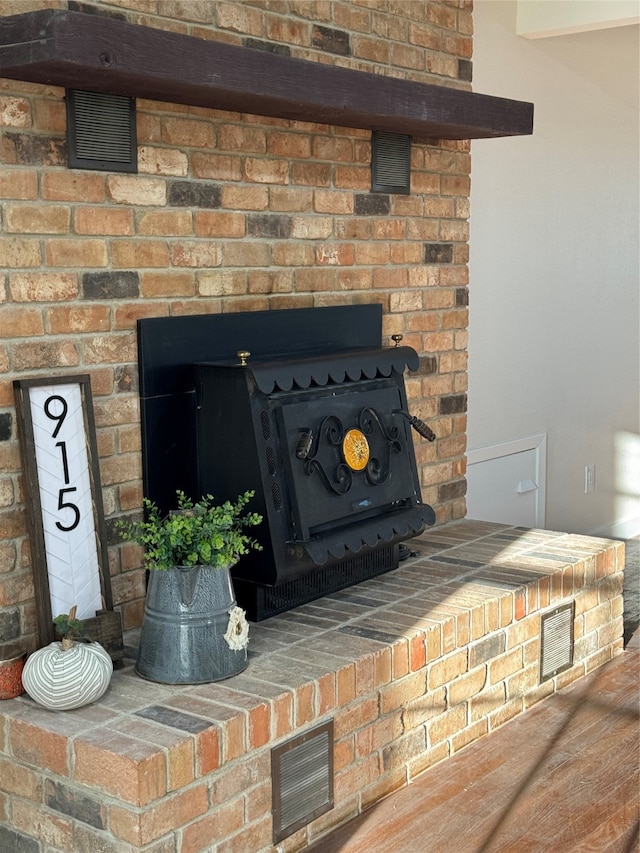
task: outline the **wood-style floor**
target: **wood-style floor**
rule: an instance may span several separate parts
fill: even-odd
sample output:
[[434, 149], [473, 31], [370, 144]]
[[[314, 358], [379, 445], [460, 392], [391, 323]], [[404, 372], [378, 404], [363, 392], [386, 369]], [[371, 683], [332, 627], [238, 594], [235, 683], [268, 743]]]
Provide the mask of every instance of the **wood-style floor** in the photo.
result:
[[427, 771], [406, 788], [399, 791], [307, 849], [316, 853], [636, 853], [640, 851], [639, 830], [640, 798], [640, 727], [639, 722], [640, 634], [637, 630], [624, 653], [577, 683], [546, 700], [445, 762]]

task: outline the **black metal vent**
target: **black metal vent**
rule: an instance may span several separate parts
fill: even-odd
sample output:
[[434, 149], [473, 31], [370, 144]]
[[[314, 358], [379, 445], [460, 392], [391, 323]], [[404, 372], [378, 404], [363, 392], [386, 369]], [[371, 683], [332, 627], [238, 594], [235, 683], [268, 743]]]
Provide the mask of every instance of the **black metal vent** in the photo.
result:
[[270, 439], [271, 435], [270, 423], [269, 418], [269, 413], [263, 410], [260, 415], [262, 434], [266, 442]]
[[333, 807], [333, 720], [329, 721], [271, 750], [272, 785], [273, 795], [273, 842], [277, 843]]
[[277, 468], [276, 455], [274, 449], [269, 446], [266, 449], [267, 468], [270, 475], [273, 476], [276, 474]]
[[279, 512], [282, 508], [282, 496], [279, 484], [275, 481], [272, 485], [272, 494], [274, 509]]
[[540, 663], [540, 683], [551, 678], [572, 666], [573, 662], [574, 638], [574, 620], [575, 604], [573, 601], [541, 614], [541, 623], [540, 632], [541, 640]]
[[67, 90], [66, 97], [67, 111], [68, 161], [71, 168], [129, 172], [137, 172], [137, 151], [135, 99], [124, 96], [111, 95], [78, 90]]
[[247, 599], [247, 618], [258, 621], [286, 611], [292, 608], [336, 592], [397, 568], [399, 563], [399, 548], [395, 545], [383, 545], [372, 551], [368, 551], [342, 560], [330, 565], [318, 568], [313, 572], [298, 578], [273, 586], [266, 586], [256, 589], [254, 585], [240, 578], [234, 578], [234, 589], [239, 597], [246, 593]]
[[410, 176], [411, 138], [407, 135], [381, 131], [374, 131], [372, 135], [372, 191], [379, 192], [402, 194], [410, 194]]

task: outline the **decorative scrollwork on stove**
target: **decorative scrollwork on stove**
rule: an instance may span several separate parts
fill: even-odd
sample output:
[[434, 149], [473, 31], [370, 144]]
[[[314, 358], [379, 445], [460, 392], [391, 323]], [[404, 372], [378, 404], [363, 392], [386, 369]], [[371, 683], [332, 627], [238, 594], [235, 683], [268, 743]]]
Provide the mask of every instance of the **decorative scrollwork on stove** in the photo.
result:
[[376, 411], [370, 407], [366, 407], [361, 410], [358, 420], [360, 427], [366, 435], [372, 435], [376, 425], [388, 444], [390, 451], [397, 452], [402, 452], [402, 445], [400, 441], [400, 429], [394, 424], [387, 426]]
[[362, 471], [368, 483], [373, 486], [382, 485], [388, 481], [391, 473], [391, 455], [403, 453], [404, 448], [399, 427], [393, 423], [388, 424], [376, 410], [370, 407], [363, 407], [356, 418], [357, 428], [346, 428], [336, 415], [324, 416], [318, 428], [306, 427], [301, 434], [296, 447], [296, 457], [302, 462], [306, 476], [317, 475], [328, 489], [338, 495], [346, 495], [354, 484], [354, 473]]
[[390, 457], [392, 453], [403, 453], [403, 447], [400, 437], [400, 431], [396, 424], [386, 425], [378, 413], [372, 407], [366, 407], [361, 410], [358, 420], [360, 427], [365, 435], [372, 437], [378, 432], [382, 440], [374, 444], [387, 454], [384, 459], [372, 454], [365, 470], [366, 479], [373, 485], [383, 485], [390, 477]]
[[307, 475], [318, 474], [328, 489], [339, 495], [344, 495], [350, 490], [353, 482], [353, 478], [350, 468], [338, 457], [337, 463], [328, 466], [321, 461], [320, 454], [325, 444], [336, 451], [342, 446], [345, 430], [341, 421], [337, 416], [329, 415], [323, 419], [318, 429], [310, 434], [316, 436], [311, 447], [304, 458], [304, 470]]

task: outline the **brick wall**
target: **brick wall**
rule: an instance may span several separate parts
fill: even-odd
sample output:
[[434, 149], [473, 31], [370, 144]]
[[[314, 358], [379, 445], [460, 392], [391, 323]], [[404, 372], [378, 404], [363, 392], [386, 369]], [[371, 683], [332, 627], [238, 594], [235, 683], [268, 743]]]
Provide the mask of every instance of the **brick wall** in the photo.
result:
[[[438, 523], [464, 516], [465, 469], [469, 143], [413, 139], [411, 195], [370, 194], [370, 132], [141, 100], [137, 102], [139, 171], [134, 175], [67, 169], [63, 89], [0, 79], [0, 642], [22, 638], [35, 643], [35, 605], [12, 383], [17, 378], [87, 373], [91, 374], [105, 513], [109, 522], [141, 507], [142, 493], [135, 322], [140, 317], [304, 307], [370, 302], [382, 304], [384, 339], [397, 332], [420, 353], [420, 370], [406, 379], [411, 411], [435, 429], [437, 441], [416, 444], [424, 500], [436, 508]], [[283, 0], [279, 2], [210, 2], [206, 0], [118, 0], [91, 3], [0, 0], [0, 16], [51, 6], [120, 17], [130, 21], [291, 56], [447, 86], [470, 89], [472, 33], [471, 0], [420, 2], [413, 0]], [[144, 590], [139, 549], [109, 542], [113, 594], [128, 629], [140, 623]]]

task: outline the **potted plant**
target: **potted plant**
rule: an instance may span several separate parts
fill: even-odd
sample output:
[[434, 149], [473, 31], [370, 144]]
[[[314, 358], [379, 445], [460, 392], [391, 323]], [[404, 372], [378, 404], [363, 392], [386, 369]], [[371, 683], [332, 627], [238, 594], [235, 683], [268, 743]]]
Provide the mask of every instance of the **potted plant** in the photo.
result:
[[262, 516], [245, 508], [255, 493], [249, 490], [233, 501], [216, 504], [210, 494], [195, 502], [178, 490], [177, 495], [178, 509], [163, 517], [157, 506], [147, 498], [144, 499], [145, 518], [140, 521], [121, 521], [116, 524], [124, 540], [136, 542], [145, 549], [144, 564], [150, 571], [135, 672], [146, 678], [163, 683], [204, 683], [223, 679], [242, 671], [247, 665], [248, 626], [243, 612], [236, 604], [229, 570], [243, 554], [261, 547], [248, 531], [262, 521]]

